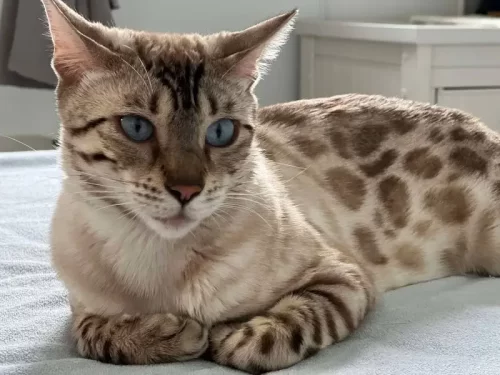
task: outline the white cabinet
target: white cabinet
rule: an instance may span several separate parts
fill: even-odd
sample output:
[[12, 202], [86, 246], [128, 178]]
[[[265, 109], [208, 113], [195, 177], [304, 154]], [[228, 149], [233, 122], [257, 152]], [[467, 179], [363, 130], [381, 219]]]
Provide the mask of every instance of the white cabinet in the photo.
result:
[[322, 97], [346, 93], [378, 94], [399, 97], [457, 108], [467, 111], [482, 119], [490, 127], [500, 132], [500, 28], [456, 26], [364, 23], [339, 22], [309, 19], [298, 22], [297, 29], [301, 45], [300, 98]]
[[438, 105], [454, 108], [459, 108], [465, 111], [472, 113], [481, 118], [481, 120], [491, 128], [500, 133], [500, 89], [494, 89], [482, 88], [480, 89], [439, 89], [437, 93], [437, 97], [436, 101]]

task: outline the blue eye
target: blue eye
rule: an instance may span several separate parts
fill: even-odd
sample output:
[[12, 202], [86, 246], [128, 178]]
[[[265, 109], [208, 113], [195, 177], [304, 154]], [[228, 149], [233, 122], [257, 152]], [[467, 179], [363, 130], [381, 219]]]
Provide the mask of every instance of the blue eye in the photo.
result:
[[206, 143], [214, 147], [224, 147], [230, 145], [233, 141], [235, 131], [235, 127], [233, 121], [229, 119], [220, 119], [209, 126], [207, 130], [206, 137]]
[[120, 122], [121, 122], [121, 126], [127, 137], [136, 142], [142, 142], [150, 139], [153, 134], [153, 126], [151, 122], [144, 118], [139, 116], [131, 115], [128, 115], [121, 117]]

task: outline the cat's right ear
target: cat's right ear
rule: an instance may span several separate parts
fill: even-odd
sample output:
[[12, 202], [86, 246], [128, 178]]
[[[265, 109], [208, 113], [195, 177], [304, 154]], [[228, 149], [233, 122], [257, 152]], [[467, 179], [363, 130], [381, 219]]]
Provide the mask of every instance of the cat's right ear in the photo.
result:
[[96, 37], [102, 33], [99, 29], [99, 25], [93, 24], [85, 19], [60, 0], [42, 0], [45, 10], [47, 18], [54, 49], [52, 61], [52, 66], [59, 79], [68, 82], [75, 82], [80, 80], [87, 74], [94, 71], [105, 68], [112, 61], [116, 59], [116, 55], [107, 48], [96, 41]]

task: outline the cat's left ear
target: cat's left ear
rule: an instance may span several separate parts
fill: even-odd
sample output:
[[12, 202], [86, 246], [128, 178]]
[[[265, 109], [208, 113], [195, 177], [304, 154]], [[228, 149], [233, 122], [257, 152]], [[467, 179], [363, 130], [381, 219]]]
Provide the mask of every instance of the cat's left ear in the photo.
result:
[[278, 56], [280, 47], [285, 43], [293, 28], [293, 26], [298, 10], [295, 9], [289, 12], [264, 21], [243, 31], [227, 34], [223, 38], [222, 42], [218, 47], [219, 53], [221, 53], [223, 63], [227, 70], [224, 74], [247, 81], [249, 80], [252, 85], [256, 83], [261, 75], [265, 72], [267, 65]]

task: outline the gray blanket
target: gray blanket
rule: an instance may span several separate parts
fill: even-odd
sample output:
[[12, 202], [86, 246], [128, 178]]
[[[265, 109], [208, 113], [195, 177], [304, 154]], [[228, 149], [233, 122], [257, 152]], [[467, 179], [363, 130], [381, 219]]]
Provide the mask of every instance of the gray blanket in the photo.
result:
[[[67, 375], [92, 375], [96, 374], [125, 375], [237, 374], [238, 372], [203, 361], [143, 367], [120, 367], [78, 358], [74, 351], [68, 333], [70, 314], [64, 289], [51, 268], [48, 242], [49, 221], [60, 185], [60, 174], [56, 165], [56, 152], [0, 153], [0, 374]], [[345, 341], [292, 368], [278, 373], [289, 375], [356, 375], [427, 374], [446, 375], [467, 374], [500, 375], [500, 280], [491, 278], [474, 278], [456, 277], [411, 286], [387, 293], [379, 307], [370, 316], [358, 332]]]
[[[53, 88], [56, 83], [56, 77], [50, 66], [50, 61], [52, 57], [52, 45], [50, 39], [47, 35], [48, 31], [44, 21], [45, 17], [42, 2], [38, 0], [3, 0], [0, 22], [0, 84], [34, 88]], [[87, 19], [109, 25], [113, 24], [111, 10], [118, 7], [118, 0], [63, 0]]]

